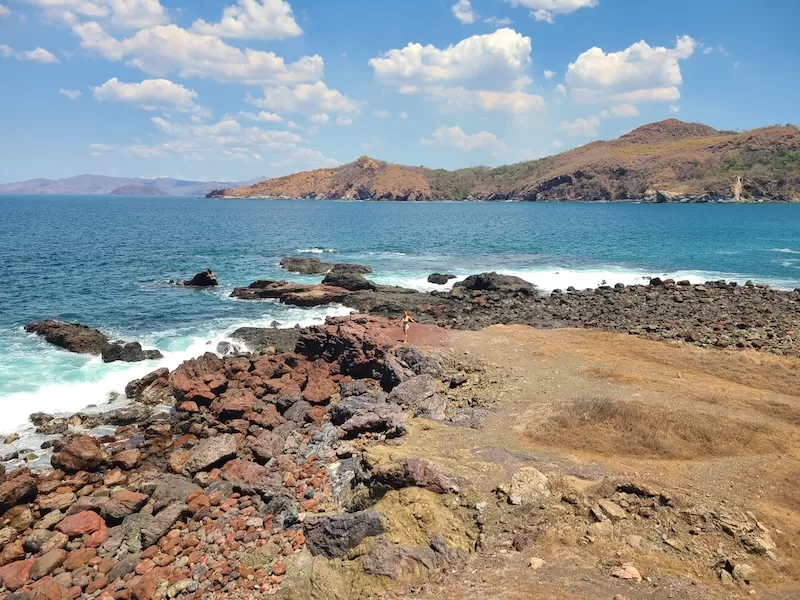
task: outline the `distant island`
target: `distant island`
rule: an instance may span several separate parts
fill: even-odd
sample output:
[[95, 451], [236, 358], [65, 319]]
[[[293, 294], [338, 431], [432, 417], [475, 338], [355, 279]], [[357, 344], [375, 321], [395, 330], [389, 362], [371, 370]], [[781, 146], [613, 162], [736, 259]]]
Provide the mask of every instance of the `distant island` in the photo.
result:
[[385, 200], [392, 201], [480, 200], [493, 201], [621, 201], [641, 200], [657, 202], [760, 201], [800, 201], [800, 131], [795, 125], [778, 125], [742, 132], [720, 131], [706, 125], [669, 119], [640, 127], [612, 141], [597, 141], [551, 157], [494, 168], [476, 167], [449, 171], [391, 164], [365, 156], [341, 167], [315, 170], [268, 180], [246, 186], [215, 189], [207, 196], [221, 198], [287, 198]]
[[104, 195], [135, 196], [204, 196], [212, 190], [225, 186], [237, 187], [249, 185], [264, 178], [240, 182], [206, 182], [169, 178], [157, 178], [153, 179], [139, 178], [111, 177], [98, 175], [81, 175], [63, 179], [36, 179], [20, 182], [0, 184], [0, 195], [9, 194]]

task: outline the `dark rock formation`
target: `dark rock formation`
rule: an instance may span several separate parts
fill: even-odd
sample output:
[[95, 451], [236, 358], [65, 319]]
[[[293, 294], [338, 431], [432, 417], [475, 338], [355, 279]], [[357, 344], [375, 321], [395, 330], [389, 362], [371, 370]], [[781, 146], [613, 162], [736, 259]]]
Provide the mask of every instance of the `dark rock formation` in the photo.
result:
[[380, 519], [381, 514], [374, 510], [368, 510], [355, 513], [322, 517], [309, 517], [304, 524], [304, 531], [309, 549], [313, 555], [321, 555], [327, 558], [341, 558], [347, 555], [348, 551], [357, 546], [368, 537], [379, 535], [385, 531]]
[[365, 290], [374, 291], [378, 289], [377, 285], [360, 275], [352, 273], [340, 273], [332, 271], [326, 275], [322, 282], [325, 285], [337, 287], [352, 291], [363, 291]]
[[52, 320], [47, 320], [29, 323], [25, 327], [25, 331], [42, 336], [48, 342], [75, 353], [100, 355], [109, 341], [105, 335], [97, 330], [81, 324], [69, 324]]
[[244, 327], [238, 329], [231, 334], [231, 338], [243, 342], [252, 351], [258, 353], [264, 352], [268, 348], [273, 348], [276, 353], [280, 353], [293, 352], [300, 335], [300, 328], [281, 329], [277, 328], [264, 328]]
[[468, 276], [465, 280], [454, 285], [453, 293], [457, 294], [463, 290], [490, 292], [496, 292], [506, 294], [519, 294], [532, 296], [536, 294], [536, 287], [532, 284], [518, 277], [506, 275], [502, 275], [495, 272]]
[[54, 468], [62, 470], [66, 472], [93, 471], [106, 464], [110, 458], [97, 439], [87, 435], [75, 435], [65, 441], [52, 456], [51, 463]]
[[450, 274], [445, 274], [435, 273], [428, 276], [427, 281], [434, 284], [440, 285], [444, 285], [448, 283], [451, 279], [455, 279], [456, 277]]
[[108, 343], [102, 350], [102, 360], [107, 363], [118, 361], [131, 362], [139, 362], [145, 360], [150, 360], [163, 358], [162, 352], [155, 350], [143, 350], [140, 342], [117, 342]]
[[218, 285], [218, 281], [214, 272], [210, 269], [206, 269], [206, 270], [196, 274], [192, 279], [183, 282], [183, 286], [200, 287], [212, 287]]
[[316, 258], [287, 257], [280, 260], [280, 266], [287, 271], [300, 274], [309, 275], [324, 274], [328, 272], [334, 265], [325, 263]]

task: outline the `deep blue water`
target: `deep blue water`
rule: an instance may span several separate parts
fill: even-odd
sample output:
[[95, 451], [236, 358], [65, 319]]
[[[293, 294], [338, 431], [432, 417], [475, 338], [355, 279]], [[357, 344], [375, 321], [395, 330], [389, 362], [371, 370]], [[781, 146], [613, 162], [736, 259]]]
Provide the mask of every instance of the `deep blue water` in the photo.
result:
[[[800, 286], [800, 205], [664, 205], [640, 204], [384, 203], [305, 201], [214, 200], [191, 198], [56, 197], [0, 196], [0, 432], [15, 428], [34, 410], [69, 411], [97, 402], [129, 380], [162, 364], [170, 366], [213, 347], [237, 326], [247, 324], [311, 322], [323, 318], [324, 310], [287, 309], [270, 301], [249, 303], [228, 298], [231, 289], [259, 278], [290, 278], [312, 282], [320, 279], [289, 276], [276, 265], [282, 256], [300, 254], [334, 261], [367, 263], [375, 269], [375, 281], [430, 289], [424, 278], [435, 270], [463, 275], [493, 269], [520, 275], [544, 288], [639, 282], [643, 277], [668, 274], [691, 279], [751, 279], [789, 288]], [[104, 365], [98, 360], [57, 350], [20, 331], [25, 322], [44, 317], [88, 323], [121, 338], [136, 339], [165, 352], [165, 361], [136, 365]], [[223, 285], [215, 291], [199, 291], [167, 285], [169, 279], [183, 279], [208, 266], [214, 269]]]

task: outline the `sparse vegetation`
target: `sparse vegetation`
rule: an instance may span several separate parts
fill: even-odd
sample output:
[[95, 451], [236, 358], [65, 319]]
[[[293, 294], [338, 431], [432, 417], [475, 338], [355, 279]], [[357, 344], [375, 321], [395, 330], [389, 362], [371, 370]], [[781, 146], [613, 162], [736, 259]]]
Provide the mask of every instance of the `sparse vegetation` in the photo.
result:
[[775, 441], [770, 438], [772, 429], [765, 425], [674, 409], [670, 409], [638, 401], [616, 400], [600, 397], [591, 397], [567, 401], [556, 407], [549, 418], [529, 429], [528, 434], [534, 441], [550, 446], [607, 455], [668, 459], [691, 459], [767, 453], [776, 450]]

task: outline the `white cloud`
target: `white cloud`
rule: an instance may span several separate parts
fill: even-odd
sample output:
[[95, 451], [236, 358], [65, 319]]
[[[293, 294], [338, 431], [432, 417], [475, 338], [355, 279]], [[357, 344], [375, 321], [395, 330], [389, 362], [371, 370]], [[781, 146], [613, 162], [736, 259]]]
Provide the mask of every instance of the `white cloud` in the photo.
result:
[[45, 49], [38, 47], [33, 50], [20, 52], [5, 44], [0, 44], [0, 57], [5, 58], [13, 58], [22, 61], [30, 61], [42, 63], [59, 63], [58, 58], [50, 52]]
[[4, 5], [0, 4], [0, 18], [8, 17], [10, 13], [10, 9]]
[[703, 48], [702, 53], [706, 55], [710, 54], [714, 52], [714, 48], [709, 46], [707, 46]]
[[287, 64], [284, 59], [273, 53], [248, 49], [242, 50], [224, 43], [219, 37], [191, 32], [174, 25], [158, 26], [140, 30], [131, 37], [119, 40], [108, 34], [99, 23], [91, 21], [73, 26], [73, 30], [81, 40], [81, 46], [98, 53], [110, 60], [128, 59], [127, 64], [152, 75], [163, 76], [176, 71], [181, 78], [194, 77], [211, 78], [221, 82], [235, 82], [248, 84], [287, 85], [320, 80], [325, 64], [320, 56], [305, 56], [293, 63]]
[[493, 134], [487, 131], [483, 131], [473, 134], [468, 134], [456, 125], [455, 127], [441, 127], [434, 132], [431, 138], [421, 138], [420, 144], [428, 146], [435, 146], [454, 147], [466, 151], [480, 150], [492, 152], [494, 154], [500, 153], [506, 149], [505, 144], [501, 141]]
[[603, 120], [615, 118], [630, 118], [639, 116], [639, 111], [637, 107], [631, 104], [620, 104], [601, 111], [597, 114], [590, 115], [570, 121], [562, 121], [557, 130], [565, 132], [568, 136], [575, 137], [596, 137], [598, 133], [598, 128]]
[[79, 90], [71, 90], [60, 88], [58, 92], [59, 94], [64, 96], [71, 100], [74, 100], [81, 96], [82, 92]]
[[29, 3], [42, 7], [47, 17], [56, 20], [62, 20], [71, 24], [77, 21], [76, 15], [97, 19], [107, 19], [112, 26], [123, 29], [140, 29], [168, 23], [169, 17], [159, 0], [28, 0]]
[[408, 119], [409, 116], [407, 112], [403, 111], [402, 111], [398, 113], [398, 115], [402, 120]]
[[559, 84], [555, 86], [554, 91], [559, 94], [566, 96], [567, 92], [566, 88], [563, 84]]
[[309, 117], [309, 122], [316, 124], [327, 124], [330, 120], [330, 116], [326, 113], [321, 113], [319, 114], [314, 114]]
[[441, 85], [462, 86], [471, 89], [511, 89], [529, 81], [523, 76], [531, 61], [531, 38], [523, 36], [512, 29], [504, 28], [490, 34], [476, 35], [443, 49], [430, 45], [425, 46], [412, 42], [402, 49], [393, 49], [381, 56], [369, 60], [377, 78], [383, 83], [401, 88], [412, 89]]
[[489, 18], [484, 19], [484, 22], [490, 25], [497, 27], [505, 27], [512, 24], [514, 22], [509, 18], [487, 17]]
[[103, 85], [92, 88], [94, 98], [99, 101], [131, 104], [140, 108], [151, 111], [163, 109], [191, 113], [201, 117], [210, 116], [208, 111], [196, 103], [197, 95], [195, 91], [165, 79], [155, 79], [145, 80], [140, 83], [126, 83], [119, 81], [116, 77], [106, 81]]
[[296, 22], [289, 2], [282, 0], [238, 0], [237, 5], [225, 7], [221, 22], [210, 24], [199, 18], [192, 26], [192, 30], [200, 33], [214, 35], [221, 37], [245, 39], [283, 39], [301, 35], [302, 31]]
[[443, 113], [469, 110], [502, 111], [519, 114], [542, 108], [545, 104], [544, 99], [523, 90], [532, 82], [526, 73], [531, 63], [531, 40], [510, 29], [501, 29], [489, 34], [472, 36], [444, 49], [412, 43], [402, 49], [391, 50], [382, 56], [369, 61], [379, 82], [396, 87], [401, 94], [418, 94], [441, 104]]
[[597, 129], [601, 122], [601, 115], [590, 115], [583, 118], [579, 118], [572, 121], [562, 121], [557, 130], [564, 132], [569, 136], [574, 137], [596, 137], [598, 132]]
[[240, 112], [238, 116], [254, 121], [272, 123], [282, 122], [283, 118], [277, 114], [264, 111], [260, 111], [259, 113], [245, 112]]
[[563, 146], [563, 143], [559, 140], [554, 140], [551, 145], [555, 148], [559, 148]]
[[374, 109], [373, 114], [376, 118], [385, 119], [389, 118], [391, 115], [390, 111], [386, 110], [375, 110]]
[[680, 109], [680, 107], [676, 105], [670, 105], [669, 108], [669, 112], [674, 114], [679, 113]]
[[299, 125], [294, 121], [291, 120], [287, 122], [287, 126], [291, 128], [300, 129], [301, 129], [301, 126]]
[[544, 73], [544, 78], [548, 80], [554, 77], [557, 74], [553, 71], [549, 70], [545, 70]]
[[344, 127], [345, 126], [349, 126], [353, 124], [353, 119], [349, 117], [341, 117], [341, 116], [336, 118], [336, 125]]
[[471, 5], [471, 0], [458, 0], [458, 2], [452, 6], [452, 11], [457, 20], [463, 24], [470, 24], [474, 23], [476, 19], [476, 15]]
[[617, 102], [650, 102], [673, 101], [680, 98], [679, 86], [682, 82], [682, 78], [679, 61], [689, 58], [696, 48], [696, 42], [689, 36], [678, 37], [674, 48], [652, 47], [643, 41], [637, 42], [623, 51], [606, 53], [600, 48], [594, 47], [581, 54], [574, 62], [569, 64], [565, 80], [571, 89], [573, 100], [584, 103]]
[[309, 114], [327, 113], [342, 114], [354, 114], [360, 111], [361, 105], [337, 90], [328, 88], [324, 82], [318, 81], [313, 84], [300, 84], [293, 88], [285, 87], [266, 87], [262, 98], [246, 97], [246, 102], [264, 109], [282, 112]]
[[609, 109], [611, 116], [617, 118], [623, 118], [636, 117], [640, 115], [638, 108], [634, 105], [630, 104], [622, 104], [613, 106]]
[[561, 14], [567, 14], [578, 10], [582, 8], [591, 8], [599, 5], [599, 0], [505, 0], [515, 7], [523, 7], [531, 10], [532, 17], [539, 21], [553, 23], [556, 15]]

